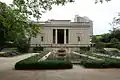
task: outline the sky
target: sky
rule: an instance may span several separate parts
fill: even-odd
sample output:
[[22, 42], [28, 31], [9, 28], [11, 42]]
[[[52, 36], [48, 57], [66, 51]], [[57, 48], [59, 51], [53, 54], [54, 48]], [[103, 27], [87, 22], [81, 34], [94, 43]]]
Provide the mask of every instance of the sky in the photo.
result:
[[[53, 7], [51, 11], [48, 11], [41, 16], [43, 17], [39, 20], [43, 21], [47, 21], [49, 19], [66, 20], [70, 20], [74, 21], [75, 14], [76, 15], [78, 15], [82, 17], [85, 16], [89, 17], [93, 22], [93, 34], [96, 35], [102, 34], [104, 33], [108, 33], [109, 31], [110, 30], [111, 30], [113, 26], [110, 25], [111, 21], [112, 23], [113, 18], [117, 16], [118, 12], [120, 12], [120, 5], [119, 7], [120, 0], [113, 0], [109, 2], [99, 3], [95, 4], [95, 2], [94, 4], [95, 0], [75, 0], [75, 2], [73, 3], [68, 3], [64, 6], [53, 6]], [[8, 4], [12, 3], [12, 0], [0, 0], [0, 1], [4, 2]]]

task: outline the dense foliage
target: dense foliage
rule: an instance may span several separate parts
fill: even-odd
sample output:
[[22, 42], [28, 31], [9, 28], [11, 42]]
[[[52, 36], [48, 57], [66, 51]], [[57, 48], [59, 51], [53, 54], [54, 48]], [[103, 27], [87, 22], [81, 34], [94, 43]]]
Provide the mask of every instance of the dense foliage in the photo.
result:
[[[0, 33], [3, 33], [1, 34], [0, 34], [1, 36], [0, 41], [3, 41], [0, 43], [4, 43], [5, 46], [5, 43], [10, 43], [10, 42], [14, 44], [15, 45], [16, 45], [21, 52], [22, 49], [22, 52], [27, 52], [27, 50], [23, 50], [24, 48], [29, 47], [29, 45], [31, 37], [35, 37], [40, 31], [40, 25], [32, 24], [34, 23], [29, 22], [28, 18], [24, 13], [20, 12], [20, 9], [15, 7], [14, 5], [9, 5], [9, 6], [4, 3], [0, 2], [0, 22], [1, 26], [0, 29]], [[2, 44], [1, 46], [3, 46]]]
[[14, 5], [16, 5], [20, 10], [22, 12], [28, 15], [28, 16], [32, 16], [36, 18], [37, 18], [37, 20], [41, 18], [41, 15], [47, 11], [47, 10], [51, 10], [52, 9], [52, 5], [61, 5], [59, 4], [64, 5], [69, 2], [73, 2], [73, 0], [13, 0]]
[[106, 43], [111, 42], [112, 43], [116, 43], [120, 41], [120, 35], [119, 37], [120, 33], [120, 29], [118, 28], [112, 28], [114, 29], [110, 30], [110, 32], [105, 34], [99, 35], [97, 35], [93, 36], [92, 41], [93, 42], [97, 43], [98, 42], [102, 42]]
[[116, 48], [120, 49], [120, 35], [119, 37], [120, 33], [120, 29], [118, 28], [113, 28], [113, 30], [112, 30], [108, 33], [100, 35], [97, 35], [93, 36], [92, 41], [94, 43], [96, 43], [95, 47], [98, 48], [108, 48], [106, 47], [111, 48]]

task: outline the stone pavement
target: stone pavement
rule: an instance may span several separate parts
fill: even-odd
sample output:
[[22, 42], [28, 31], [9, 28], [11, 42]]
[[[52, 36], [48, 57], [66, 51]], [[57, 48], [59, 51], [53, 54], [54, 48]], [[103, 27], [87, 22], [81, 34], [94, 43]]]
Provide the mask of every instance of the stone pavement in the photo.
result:
[[33, 54], [25, 54], [27, 55], [23, 55], [11, 58], [0, 58], [0, 80], [120, 80], [120, 69], [87, 69], [83, 68], [78, 65], [74, 65], [74, 68], [73, 69], [63, 70], [14, 70], [13, 68], [15, 63], [20, 60], [28, 57], [32, 55], [35, 55]]

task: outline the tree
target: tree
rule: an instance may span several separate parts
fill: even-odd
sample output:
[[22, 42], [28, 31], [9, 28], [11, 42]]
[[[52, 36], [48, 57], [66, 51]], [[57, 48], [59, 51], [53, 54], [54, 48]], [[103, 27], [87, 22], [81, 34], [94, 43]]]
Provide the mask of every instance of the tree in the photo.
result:
[[59, 4], [64, 5], [69, 2], [73, 2], [73, 0], [14, 0], [13, 2], [16, 7], [23, 13], [30, 17], [31, 16], [35, 17], [37, 20], [41, 18], [42, 13], [44, 13], [48, 10], [51, 10], [52, 9], [52, 5], [61, 5]]
[[111, 33], [110, 37], [113, 38], [118, 38], [116, 39], [120, 40], [120, 35], [119, 37], [120, 33], [120, 29], [118, 28], [112, 28], [114, 29], [110, 31], [110, 35]]
[[110, 42], [116, 44], [114, 43], [118, 43], [120, 41], [116, 38], [112, 38]]
[[112, 0], [95, 0], [95, 3], [99, 3], [97, 2], [103, 3], [105, 1], [107, 2], [110, 1]]
[[0, 25], [0, 51], [2, 49], [4, 45], [6, 40], [5, 37], [5, 33], [6, 31], [5, 26], [4, 28], [1, 22]]
[[25, 47], [21, 45], [26, 44], [27, 44], [29, 48], [29, 45], [31, 37], [35, 37], [40, 31], [40, 25], [33, 24], [29, 22], [28, 17], [23, 13], [21, 13], [19, 9], [15, 8], [15, 6], [8, 6], [4, 3], [0, 2], [0, 11], [1, 9], [0, 18], [0, 22], [4, 30], [4, 28], [5, 28], [7, 32], [6, 31], [4, 35], [3, 35], [6, 39], [6, 41], [10, 41], [17, 45], [19, 47]]
[[102, 36], [100, 39], [101, 42], [105, 42], [106, 43], [110, 42], [111, 38], [110, 37], [111, 34], [107, 33], [100, 36]]
[[98, 39], [97, 36], [92, 36], [92, 43], [96, 43], [100, 41], [99, 37]]

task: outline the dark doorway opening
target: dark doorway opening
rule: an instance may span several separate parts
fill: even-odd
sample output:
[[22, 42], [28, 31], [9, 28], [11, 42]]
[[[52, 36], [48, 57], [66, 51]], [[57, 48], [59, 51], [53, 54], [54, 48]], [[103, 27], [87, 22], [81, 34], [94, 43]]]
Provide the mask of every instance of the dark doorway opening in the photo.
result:
[[58, 29], [57, 40], [59, 45], [60, 44], [64, 44], [64, 29]]

